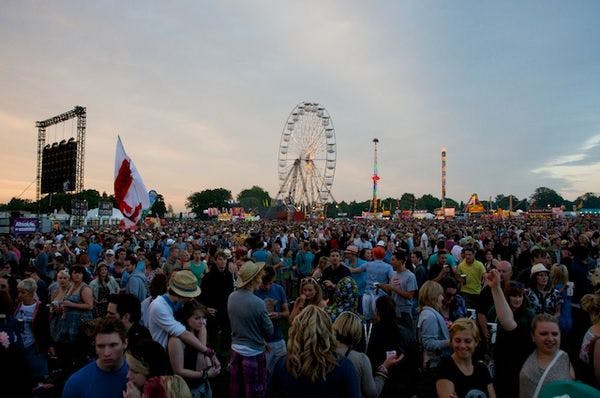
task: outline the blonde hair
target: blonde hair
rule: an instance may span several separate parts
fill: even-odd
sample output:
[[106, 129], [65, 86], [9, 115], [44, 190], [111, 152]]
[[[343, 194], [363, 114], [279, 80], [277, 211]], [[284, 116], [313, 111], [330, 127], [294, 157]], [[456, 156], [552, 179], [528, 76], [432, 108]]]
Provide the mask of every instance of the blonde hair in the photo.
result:
[[314, 305], [310, 305], [305, 308], [294, 318], [289, 333], [286, 366], [292, 377], [297, 379], [306, 377], [313, 383], [326, 379], [327, 375], [334, 369], [337, 363], [337, 355], [335, 354], [336, 342], [332, 329], [331, 320], [325, 311]]
[[311, 277], [308, 277], [301, 280], [300, 287], [300, 294], [302, 294], [302, 290], [304, 286], [308, 285], [312, 285], [316, 291], [315, 296], [310, 302], [307, 301], [305, 305], [319, 305], [323, 299], [323, 293], [322, 289], [317, 280]]
[[470, 331], [475, 341], [478, 343], [480, 342], [480, 336], [478, 327], [474, 320], [467, 318], [459, 318], [453, 322], [449, 330], [450, 335], [451, 339], [458, 333], [465, 331]]
[[60, 276], [65, 276], [70, 279], [70, 275], [67, 269], [63, 268], [57, 272], [57, 278], [60, 274]]
[[185, 380], [180, 375], [164, 375], [162, 376], [156, 376], [150, 379], [150, 382], [144, 383], [144, 392], [143, 397], [163, 396], [166, 398], [192, 398], [191, 392]]
[[568, 270], [566, 266], [561, 264], [555, 264], [551, 267], [550, 278], [552, 287], [558, 285], [556, 284], [561, 284], [565, 285], [569, 281]]
[[341, 343], [351, 346], [356, 346], [360, 341], [362, 337], [362, 332], [361, 321], [357, 315], [349, 311], [344, 311], [337, 317], [332, 326], [336, 339]]
[[589, 314], [592, 324], [600, 323], [600, 294], [585, 294], [581, 300], [581, 305], [584, 310]]
[[418, 299], [419, 307], [423, 308], [424, 306], [428, 306], [439, 310], [439, 305], [438, 300], [439, 296], [443, 294], [444, 290], [441, 285], [437, 282], [429, 280], [424, 283], [419, 291]]
[[327, 266], [329, 261], [329, 257], [326, 257], [324, 256], [320, 258], [318, 262], [317, 268], [321, 269], [322, 272]]
[[541, 313], [541, 314], [536, 315], [533, 319], [531, 323], [531, 331], [532, 335], [534, 334], [536, 330], [539, 323], [543, 323], [545, 322], [549, 323], [553, 323], [557, 325], [559, 324], [558, 319], [554, 316], [550, 314], [545, 313]]
[[37, 290], [37, 282], [32, 278], [28, 278], [23, 280], [18, 283], [17, 288], [19, 290], [24, 290], [31, 294], [35, 294]]

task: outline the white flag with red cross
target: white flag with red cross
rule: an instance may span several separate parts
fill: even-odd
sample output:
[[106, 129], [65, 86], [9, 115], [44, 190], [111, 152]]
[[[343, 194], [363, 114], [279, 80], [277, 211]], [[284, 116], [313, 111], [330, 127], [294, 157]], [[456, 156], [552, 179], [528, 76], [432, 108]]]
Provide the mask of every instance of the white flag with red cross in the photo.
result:
[[125, 218], [121, 221], [121, 226], [125, 228], [131, 228], [136, 226], [142, 215], [142, 211], [150, 207], [148, 192], [140, 175], [137, 169], [132, 161], [125, 151], [119, 136], [118, 136], [116, 148], [114, 179], [114, 193], [117, 206]]

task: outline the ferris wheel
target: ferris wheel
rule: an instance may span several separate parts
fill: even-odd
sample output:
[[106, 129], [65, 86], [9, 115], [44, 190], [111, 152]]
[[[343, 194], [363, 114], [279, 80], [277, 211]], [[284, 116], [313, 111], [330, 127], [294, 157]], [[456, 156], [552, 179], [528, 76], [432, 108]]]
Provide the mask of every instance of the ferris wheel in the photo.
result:
[[315, 213], [323, 211], [325, 203], [332, 198], [331, 191], [335, 174], [336, 160], [336, 148], [335, 133], [331, 117], [325, 108], [321, 104], [310, 102], [300, 102], [291, 112], [284, 126], [280, 142], [278, 156], [278, 170], [279, 188], [277, 199], [282, 200], [287, 206], [293, 206], [296, 210]]

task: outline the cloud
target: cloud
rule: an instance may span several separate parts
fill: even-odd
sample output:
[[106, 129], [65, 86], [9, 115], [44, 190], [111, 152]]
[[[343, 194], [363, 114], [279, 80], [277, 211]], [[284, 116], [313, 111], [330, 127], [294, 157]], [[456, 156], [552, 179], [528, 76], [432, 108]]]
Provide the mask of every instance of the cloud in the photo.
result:
[[600, 134], [598, 134], [593, 136], [586, 140], [581, 148], [582, 150], [587, 151], [591, 149], [592, 149], [600, 144]]
[[590, 191], [590, 186], [596, 186], [600, 185], [600, 161], [592, 157], [592, 149], [596, 148], [600, 143], [600, 133], [585, 140], [583, 144], [579, 148], [579, 153], [568, 154], [559, 156], [532, 170], [532, 173], [545, 176], [558, 181], [564, 186], [558, 190], [564, 195], [570, 197], [575, 197]]

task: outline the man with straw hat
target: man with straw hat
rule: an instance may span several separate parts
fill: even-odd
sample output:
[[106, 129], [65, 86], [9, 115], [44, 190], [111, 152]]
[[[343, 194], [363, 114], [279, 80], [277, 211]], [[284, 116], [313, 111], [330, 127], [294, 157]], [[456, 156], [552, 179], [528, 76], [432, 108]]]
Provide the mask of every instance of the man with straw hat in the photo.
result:
[[166, 348], [169, 336], [174, 336], [179, 337], [182, 341], [208, 356], [216, 360], [214, 351], [206, 346], [192, 333], [186, 329], [186, 327], [175, 319], [174, 314], [184, 303], [200, 295], [201, 291], [198, 286], [197, 279], [191, 271], [187, 270], [173, 272], [169, 283], [167, 293], [154, 299], [150, 305], [149, 310], [149, 329], [153, 339]]
[[264, 262], [246, 261], [240, 268], [236, 284], [237, 290], [229, 296], [227, 307], [232, 331], [232, 342], [231, 346], [232, 352], [230, 376], [230, 396], [250, 398], [266, 396], [267, 380], [267, 372], [265, 348], [267, 338], [273, 334], [273, 326], [264, 301], [254, 295], [254, 290], [260, 286]]

